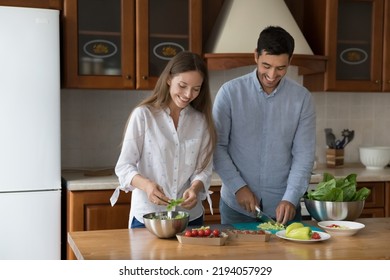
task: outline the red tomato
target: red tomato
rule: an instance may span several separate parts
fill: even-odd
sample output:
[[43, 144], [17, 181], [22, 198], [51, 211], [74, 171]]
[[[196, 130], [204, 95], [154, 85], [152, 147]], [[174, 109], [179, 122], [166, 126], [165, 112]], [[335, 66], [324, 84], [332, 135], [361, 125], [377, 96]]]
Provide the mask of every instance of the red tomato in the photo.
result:
[[192, 238], [193, 237], [197, 237], [198, 235], [198, 230], [194, 229], [193, 229], [191, 233]]
[[198, 230], [198, 236], [201, 237], [205, 236], [205, 231], [203, 229], [199, 229], [201, 230]]
[[212, 232], [212, 233], [215, 237], [219, 237], [220, 233], [221, 232], [217, 229], [214, 229]]
[[340, 226], [336, 224], [330, 224], [332, 225], [328, 225], [327, 227], [332, 228], [340, 228]]
[[319, 233], [317, 232], [313, 232], [312, 236], [310, 237], [313, 239], [317, 239], [315, 240], [321, 239], [321, 237]]
[[211, 230], [209, 229], [205, 229], [204, 232], [205, 237], [206, 236], [210, 236], [211, 234]]
[[190, 230], [186, 230], [185, 232], [185, 236], [188, 237], [192, 237], [192, 231]]

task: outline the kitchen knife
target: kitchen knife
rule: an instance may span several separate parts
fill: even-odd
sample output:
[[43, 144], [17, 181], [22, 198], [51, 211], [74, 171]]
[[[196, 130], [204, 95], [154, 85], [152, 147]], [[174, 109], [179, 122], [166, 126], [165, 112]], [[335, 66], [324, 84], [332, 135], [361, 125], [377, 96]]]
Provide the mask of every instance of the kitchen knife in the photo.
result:
[[261, 211], [259, 207], [257, 206], [255, 207], [256, 211], [256, 218], [257, 218], [263, 221], [264, 222], [268, 222], [272, 224], [275, 224], [276, 223], [275, 220], [274, 220], [268, 215]]

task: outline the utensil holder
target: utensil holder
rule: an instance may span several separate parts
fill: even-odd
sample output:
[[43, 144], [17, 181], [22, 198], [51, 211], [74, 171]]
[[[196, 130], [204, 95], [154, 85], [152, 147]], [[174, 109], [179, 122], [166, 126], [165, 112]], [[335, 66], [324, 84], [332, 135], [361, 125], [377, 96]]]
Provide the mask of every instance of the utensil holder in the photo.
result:
[[327, 149], [326, 154], [326, 159], [327, 167], [331, 168], [342, 167], [344, 164], [344, 149]]

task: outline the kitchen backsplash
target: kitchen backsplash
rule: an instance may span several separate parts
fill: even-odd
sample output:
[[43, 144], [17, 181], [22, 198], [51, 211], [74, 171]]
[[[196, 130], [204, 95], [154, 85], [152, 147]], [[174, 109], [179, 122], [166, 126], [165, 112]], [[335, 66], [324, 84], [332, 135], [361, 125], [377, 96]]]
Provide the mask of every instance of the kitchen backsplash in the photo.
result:
[[[98, 168], [111, 167], [115, 165], [119, 155], [122, 138], [127, 119], [133, 108], [145, 97], [149, 95], [151, 91], [99, 90], [61, 90], [61, 114], [62, 168]], [[355, 136], [352, 142], [345, 148], [345, 162], [359, 162], [359, 146], [371, 145], [390, 146], [390, 134], [387, 129], [390, 125], [390, 93], [334, 92], [313, 92], [317, 115], [317, 163], [324, 163], [326, 147], [324, 128], [332, 128], [337, 138], [341, 138], [341, 130], [346, 129], [355, 130]], [[254, 70], [253, 66], [224, 71], [210, 71], [210, 86], [214, 97], [223, 82]], [[288, 75], [302, 84], [302, 77], [298, 76], [296, 67], [290, 67]]]

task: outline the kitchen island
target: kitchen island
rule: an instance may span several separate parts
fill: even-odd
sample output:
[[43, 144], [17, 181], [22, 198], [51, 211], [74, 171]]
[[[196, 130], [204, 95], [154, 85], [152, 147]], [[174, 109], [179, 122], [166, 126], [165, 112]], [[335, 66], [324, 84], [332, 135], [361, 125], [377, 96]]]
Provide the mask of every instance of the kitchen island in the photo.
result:
[[[108, 169], [103, 172], [87, 172], [80, 170], [63, 170], [62, 175], [66, 181], [67, 201], [67, 223], [66, 232], [117, 229], [123, 229], [128, 227], [128, 217], [130, 208], [131, 192], [127, 193], [122, 192], [116, 205], [112, 208], [109, 200], [114, 190], [119, 184], [118, 179], [114, 174], [112, 169]], [[358, 187], [367, 187], [371, 189], [372, 193], [366, 201], [365, 206], [361, 218], [369, 218], [390, 217], [390, 168], [388, 167], [382, 170], [367, 170], [359, 163], [350, 163], [338, 168], [328, 168], [323, 165], [318, 165], [311, 178], [311, 186], [314, 186], [322, 180], [322, 173], [327, 172], [333, 174], [337, 177], [344, 177], [352, 173], [357, 173]], [[211, 196], [213, 208], [213, 215], [211, 212], [208, 203], [204, 200], [205, 216], [205, 224], [216, 224], [220, 223], [219, 204], [221, 180], [217, 174], [213, 173], [210, 190], [213, 192]], [[67, 246], [67, 259], [76, 259], [69, 246]], [[303, 207], [302, 214], [306, 215]]]
[[[333, 236], [328, 240], [316, 242], [303, 243], [285, 240], [272, 235], [269, 242], [249, 242], [229, 241], [223, 246], [208, 246], [184, 244], [180, 244], [176, 238], [168, 239], [159, 239], [146, 229], [126, 229], [68, 232], [68, 242], [78, 260], [171, 260], [175, 259], [184, 260], [196, 260], [221, 259], [255, 260], [259, 259], [270, 260], [370, 260], [390, 260], [390, 218], [365, 218], [356, 220], [367, 226], [354, 236], [346, 237]], [[306, 221], [307, 224], [316, 225], [316, 221]]]

